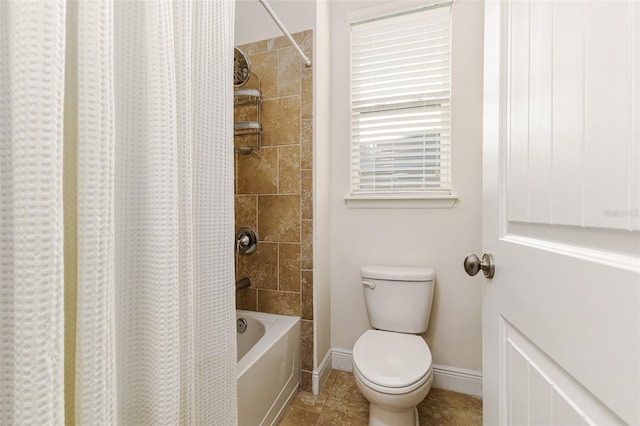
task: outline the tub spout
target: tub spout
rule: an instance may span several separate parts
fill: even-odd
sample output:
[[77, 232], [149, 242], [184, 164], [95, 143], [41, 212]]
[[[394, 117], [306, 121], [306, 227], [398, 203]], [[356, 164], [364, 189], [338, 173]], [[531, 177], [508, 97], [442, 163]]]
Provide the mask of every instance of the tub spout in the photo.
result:
[[236, 290], [240, 290], [243, 289], [250, 287], [251, 283], [250, 279], [247, 277], [246, 277], [236, 281], [235, 287], [236, 285]]

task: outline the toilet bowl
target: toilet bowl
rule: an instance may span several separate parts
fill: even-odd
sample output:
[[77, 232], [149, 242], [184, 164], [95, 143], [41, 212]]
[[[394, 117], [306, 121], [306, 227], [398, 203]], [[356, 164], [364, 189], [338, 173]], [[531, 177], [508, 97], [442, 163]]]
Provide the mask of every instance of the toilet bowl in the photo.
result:
[[363, 396], [370, 402], [369, 425], [404, 425], [411, 426], [418, 425], [417, 406], [426, 396], [430, 389], [433, 381], [431, 353], [425, 341], [420, 336], [375, 330], [368, 330], [357, 341], [353, 350], [353, 370], [356, 383]]
[[418, 425], [417, 405], [425, 398], [433, 382], [432, 359], [430, 350], [425, 340], [418, 334], [426, 331], [431, 310], [434, 284], [434, 271], [426, 268], [377, 267], [362, 267], [361, 272], [362, 282], [369, 321], [374, 328], [363, 333], [354, 344], [352, 362], [355, 381], [363, 396], [370, 402], [369, 426], [411, 426]]

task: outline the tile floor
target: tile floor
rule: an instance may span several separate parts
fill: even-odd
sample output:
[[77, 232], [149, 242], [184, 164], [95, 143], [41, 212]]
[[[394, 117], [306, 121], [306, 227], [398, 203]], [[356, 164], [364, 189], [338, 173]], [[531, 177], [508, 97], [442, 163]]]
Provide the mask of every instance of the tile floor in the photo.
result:
[[[320, 395], [316, 396], [308, 392], [299, 392], [292, 405], [279, 424], [281, 426], [302, 426], [313, 425], [320, 426], [357, 425], [368, 425], [369, 402], [360, 394], [351, 372], [332, 370]], [[482, 400], [462, 394], [432, 388], [426, 398], [418, 407], [420, 425], [482, 425]]]

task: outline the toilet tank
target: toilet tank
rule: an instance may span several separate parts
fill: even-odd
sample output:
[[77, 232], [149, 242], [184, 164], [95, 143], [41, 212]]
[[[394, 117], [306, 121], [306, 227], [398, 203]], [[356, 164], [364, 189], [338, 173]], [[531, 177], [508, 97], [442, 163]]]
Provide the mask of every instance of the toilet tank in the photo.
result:
[[416, 334], [425, 332], [428, 326], [433, 298], [435, 272], [428, 268], [402, 267], [364, 266], [361, 270], [361, 278], [367, 312], [371, 326], [377, 329], [389, 331]]

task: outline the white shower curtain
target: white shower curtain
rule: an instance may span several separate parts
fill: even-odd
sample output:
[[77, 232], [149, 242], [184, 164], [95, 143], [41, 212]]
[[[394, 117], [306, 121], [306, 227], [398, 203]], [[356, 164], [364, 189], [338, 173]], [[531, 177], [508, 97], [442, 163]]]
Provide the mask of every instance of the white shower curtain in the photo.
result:
[[63, 267], [64, 257], [63, 236], [62, 174], [64, 70], [65, 42], [64, 38], [65, 10], [62, 4], [38, 2], [27, 4], [0, 1], [0, 424], [62, 424], [64, 420], [64, 375], [63, 292], [64, 284]]
[[[0, 6], [2, 165], [2, 267], [0, 333], [0, 423], [63, 424], [65, 415], [63, 368], [64, 348], [64, 278], [77, 280], [77, 308], [75, 350], [75, 424], [236, 424], [236, 397], [233, 262], [233, 196], [231, 83], [234, 9], [232, 1], [100, 1], [70, 2], [3, 2]], [[73, 250], [72, 243], [63, 248], [63, 233], [77, 232], [77, 270], [63, 272], [63, 250]], [[62, 175], [78, 176], [71, 184], [62, 184]], [[63, 193], [66, 212], [75, 213], [74, 220], [62, 216]]]

